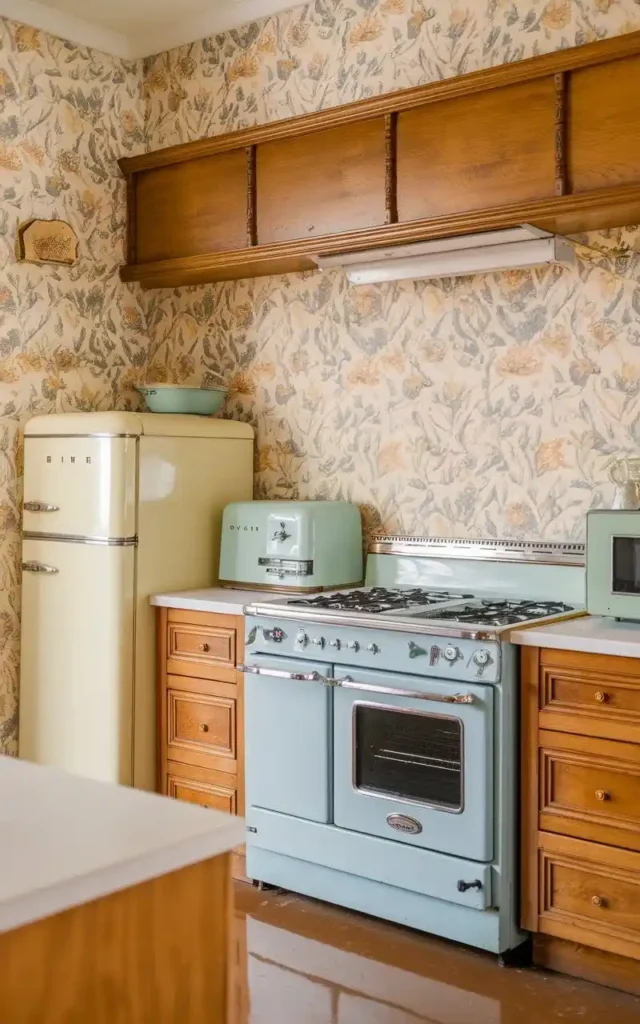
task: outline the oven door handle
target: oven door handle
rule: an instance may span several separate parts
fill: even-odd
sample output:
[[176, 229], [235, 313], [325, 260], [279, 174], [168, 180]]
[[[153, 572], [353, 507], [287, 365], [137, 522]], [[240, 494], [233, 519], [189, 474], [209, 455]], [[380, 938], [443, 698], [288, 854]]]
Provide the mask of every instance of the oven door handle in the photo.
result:
[[326, 677], [321, 680], [324, 685], [368, 692], [375, 694], [398, 696], [434, 702], [453, 704], [474, 704], [477, 698], [471, 693], [457, 693], [448, 695], [420, 692], [407, 689], [384, 687], [363, 683], [355, 682], [348, 676], [341, 679], [337, 679]]
[[253, 665], [238, 665], [236, 671], [257, 675], [289, 680], [302, 681], [320, 681], [321, 677], [319, 673], [315, 671], [308, 673], [300, 673], [290, 672], [262, 667]]

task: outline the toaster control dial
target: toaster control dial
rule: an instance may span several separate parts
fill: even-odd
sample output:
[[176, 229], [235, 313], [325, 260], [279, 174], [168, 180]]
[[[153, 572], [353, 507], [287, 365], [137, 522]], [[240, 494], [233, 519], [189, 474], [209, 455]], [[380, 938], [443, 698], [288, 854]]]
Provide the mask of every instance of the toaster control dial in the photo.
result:
[[275, 627], [270, 629], [267, 628], [263, 629], [263, 636], [266, 641], [272, 641], [280, 644], [283, 640], [285, 635], [283, 630], [279, 627]]
[[300, 629], [297, 634], [296, 639], [296, 646], [301, 648], [305, 648], [309, 642], [309, 638], [306, 632], [302, 629]]

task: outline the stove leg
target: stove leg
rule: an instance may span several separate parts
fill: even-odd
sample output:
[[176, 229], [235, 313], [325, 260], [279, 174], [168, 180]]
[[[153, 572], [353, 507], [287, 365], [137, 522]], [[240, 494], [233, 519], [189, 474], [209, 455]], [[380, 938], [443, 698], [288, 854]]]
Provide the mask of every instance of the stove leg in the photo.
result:
[[533, 941], [530, 935], [523, 943], [516, 948], [504, 951], [498, 958], [498, 962], [501, 967], [509, 967], [522, 968], [532, 966], [532, 961]]
[[275, 885], [258, 880], [254, 879], [252, 882], [253, 887], [257, 888], [261, 892], [283, 892], [284, 890], [279, 887]]

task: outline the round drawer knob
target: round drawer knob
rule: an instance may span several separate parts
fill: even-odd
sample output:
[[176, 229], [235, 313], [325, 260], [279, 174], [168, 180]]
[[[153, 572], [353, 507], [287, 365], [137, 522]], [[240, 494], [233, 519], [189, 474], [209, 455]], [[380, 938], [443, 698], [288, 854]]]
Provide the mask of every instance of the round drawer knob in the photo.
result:
[[597, 799], [600, 801], [606, 801], [610, 799], [610, 793], [602, 789], [598, 789], [595, 794]]
[[210, 649], [210, 647], [208, 643], [201, 643], [199, 646], [199, 650], [204, 652], [208, 652]]
[[597, 702], [602, 703], [606, 703], [609, 698], [608, 694], [602, 691], [597, 691], [595, 694], [595, 698]]
[[598, 895], [594, 895], [591, 899], [592, 904], [597, 907], [605, 908], [607, 905], [607, 900], [603, 897]]
[[201, 723], [199, 727], [201, 732], [205, 732], [205, 733], [209, 731], [209, 725], [205, 723]]

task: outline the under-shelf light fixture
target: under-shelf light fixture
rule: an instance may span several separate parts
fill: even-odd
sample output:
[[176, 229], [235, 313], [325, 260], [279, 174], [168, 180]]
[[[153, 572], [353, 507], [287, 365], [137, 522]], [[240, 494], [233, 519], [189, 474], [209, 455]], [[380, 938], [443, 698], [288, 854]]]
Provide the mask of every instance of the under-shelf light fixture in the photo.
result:
[[465, 276], [476, 274], [553, 265], [572, 265], [576, 262], [575, 250], [565, 239], [527, 224], [500, 230], [348, 253], [312, 257], [320, 270], [338, 267], [343, 268], [350, 282], [359, 285], [410, 279], [422, 279]]

